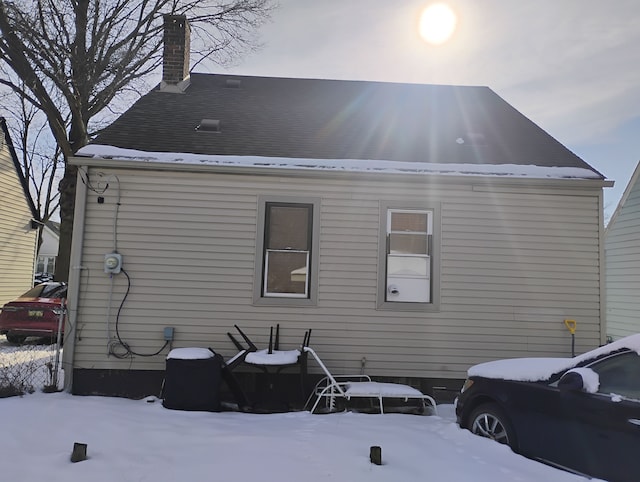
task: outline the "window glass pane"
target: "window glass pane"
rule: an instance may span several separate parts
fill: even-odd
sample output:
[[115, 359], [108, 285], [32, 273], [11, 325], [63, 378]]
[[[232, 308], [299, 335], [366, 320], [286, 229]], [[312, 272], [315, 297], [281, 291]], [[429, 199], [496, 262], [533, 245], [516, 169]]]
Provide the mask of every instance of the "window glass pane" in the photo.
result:
[[427, 234], [401, 234], [393, 233], [389, 235], [389, 249], [391, 254], [428, 254], [427, 247], [428, 249]]
[[590, 367], [598, 374], [600, 383], [598, 392], [608, 394], [612, 393], [629, 398], [640, 400], [640, 357], [637, 353], [633, 352], [612, 357], [595, 364]]
[[268, 223], [267, 227], [266, 246], [267, 249], [286, 249], [309, 250], [309, 236], [310, 206], [291, 206], [270, 204], [266, 206], [268, 207], [267, 218]]
[[39, 297], [44, 298], [49, 298], [66, 297], [67, 286], [64, 284], [53, 283], [55, 284], [39, 285], [31, 289], [25, 293], [20, 296], [23, 297], [30, 297], [35, 298]]
[[48, 257], [47, 260], [46, 267], [46, 271], [44, 272], [53, 274], [55, 271], [55, 263], [56, 257]]
[[266, 293], [272, 293], [295, 294], [305, 295], [306, 291], [308, 274], [308, 252], [288, 251], [273, 251], [269, 250], [266, 254]]
[[428, 277], [429, 262], [429, 258], [407, 256], [389, 256], [387, 270], [388, 276], [409, 276]]
[[45, 258], [43, 257], [38, 257], [36, 272], [46, 272], [45, 269]]
[[42, 292], [44, 287], [39, 285], [22, 294], [21, 297], [30, 298], [35, 298], [39, 297]]
[[427, 214], [418, 212], [414, 213], [396, 212], [391, 212], [391, 231], [400, 231], [427, 232]]

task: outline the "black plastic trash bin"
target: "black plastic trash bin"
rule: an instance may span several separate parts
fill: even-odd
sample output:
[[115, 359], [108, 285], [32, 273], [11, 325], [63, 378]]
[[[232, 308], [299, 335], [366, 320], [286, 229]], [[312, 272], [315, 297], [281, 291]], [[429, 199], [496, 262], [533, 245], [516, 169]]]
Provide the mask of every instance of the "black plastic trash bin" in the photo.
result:
[[163, 394], [163, 406], [170, 409], [200, 411], [220, 411], [220, 400], [219, 396], [221, 380], [221, 369], [224, 362], [221, 356], [206, 348], [180, 348], [171, 350], [167, 357]]

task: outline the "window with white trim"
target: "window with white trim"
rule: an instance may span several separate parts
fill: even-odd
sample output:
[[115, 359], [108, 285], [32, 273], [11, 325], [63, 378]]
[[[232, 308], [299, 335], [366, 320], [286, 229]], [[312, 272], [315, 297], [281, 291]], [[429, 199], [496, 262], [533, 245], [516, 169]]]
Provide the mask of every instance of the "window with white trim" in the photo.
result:
[[265, 206], [264, 241], [262, 283], [262, 297], [305, 298], [310, 298], [311, 257], [313, 217], [313, 204], [307, 204], [272, 202], [267, 202]]
[[55, 268], [56, 256], [51, 256], [39, 255], [37, 259], [36, 272], [41, 273], [47, 273], [52, 274], [55, 272]]
[[432, 264], [433, 242], [433, 211], [429, 210], [397, 209], [387, 209], [386, 230], [385, 277], [385, 302], [396, 303], [432, 303]]

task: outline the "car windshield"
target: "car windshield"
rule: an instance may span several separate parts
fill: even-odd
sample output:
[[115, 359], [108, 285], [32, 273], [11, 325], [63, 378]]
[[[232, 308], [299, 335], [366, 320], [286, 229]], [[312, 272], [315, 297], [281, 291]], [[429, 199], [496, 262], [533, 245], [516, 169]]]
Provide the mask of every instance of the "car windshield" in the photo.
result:
[[23, 294], [20, 298], [62, 298], [66, 296], [66, 285], [57, 283], [51, 284], [40, 284]]

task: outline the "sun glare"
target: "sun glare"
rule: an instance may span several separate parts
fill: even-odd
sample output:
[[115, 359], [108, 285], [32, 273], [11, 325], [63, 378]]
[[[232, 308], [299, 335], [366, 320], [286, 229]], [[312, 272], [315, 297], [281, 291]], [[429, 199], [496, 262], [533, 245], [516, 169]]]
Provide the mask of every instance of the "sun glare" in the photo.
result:
[[433, 45], [441, 45], [450, 39], [455, 31], [457, 20], [456, 14], [447, 4], [441, 3], [434, 3], [425, 8], [421, 14], [419, 24], [419, 32], [422, 38], [427, 42]]

